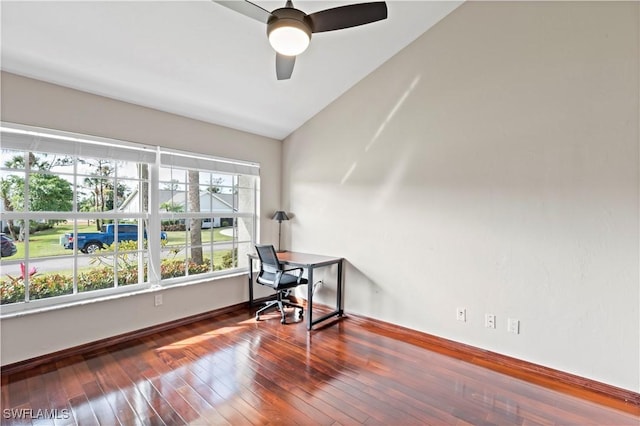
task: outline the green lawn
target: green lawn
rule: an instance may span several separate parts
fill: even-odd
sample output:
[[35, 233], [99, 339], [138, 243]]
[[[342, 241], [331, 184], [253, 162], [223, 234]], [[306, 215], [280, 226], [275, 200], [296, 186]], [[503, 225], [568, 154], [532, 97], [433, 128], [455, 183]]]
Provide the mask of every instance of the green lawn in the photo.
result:
[[[29, 248], [30, 258], [42, 257], [71, 254], [71, 250], [66, 250], [60, 243], [60, 238], [64, 233], [73, 232], [73, 224], [59, 224], [50, 229], [38, 232], [29, 236]], [[232, 237], [221, 233], [222, 230], [232, 228], [216, 228], [212, 229], [202, 229], [202, 243], [211, 242], [212, 235], [215, 242], [231, 241]], [[168, 241], [166, 245], [184, 245], [186, 237], [188, 239], [188, 232], [182, 231], [167, 232]], [[24, 259], [24, 250], [25, 243], [16, 241], [17, 253], [6, 260], [17, 260]], [[78, 232], [96, 232], [96, 225], [85, 225], [78, 224]]]
[[[213, 241], [218, 242], [231, 241], [233, 237], [222, 234], [224, 233], [221, 232], [228, 229], [229, 231], [233, 228], [229, 227], [227, 228], [213, 228], [213, 233], [211, 229], [205, 229], [201, 230], [202, 243], [207, 243], [212, 241], [212, 235], [213, 237]], [[185, 231], [171, 231], [167, 233], [167, 246], [176, 245], [184, 245], [189, 237], [189, 232]]]
[[[59, 224], [50, 229], [38, 232], [29, 236], [29, 255], [33, 258], [69, 254], [72, 252], [65, 249], [60, 243], [60, 237], [65, 233], [73, 231], [73, 224]], [[17, 248], [17, 253], [6, 260], [24, 259], [24, 250], [25, 242], [14, 241]], [[78, 232], [96, 232], [95, 225], [82, 225], [78, 224]]]
[[[226, 254], [230, 252], [230, 250], [218, 250], [214, 252], [214, 256], [213, 260], [215, 265], [219, 265], [223, 263], [223, 258]], [[180, 253], [174, 256], [170, 255], [162, 260], [185, 260], [186, 255], [183, 250]], [[210, 253], [204, 253], [203, 257], [207, 260], [211, 259], [210, 258]]]

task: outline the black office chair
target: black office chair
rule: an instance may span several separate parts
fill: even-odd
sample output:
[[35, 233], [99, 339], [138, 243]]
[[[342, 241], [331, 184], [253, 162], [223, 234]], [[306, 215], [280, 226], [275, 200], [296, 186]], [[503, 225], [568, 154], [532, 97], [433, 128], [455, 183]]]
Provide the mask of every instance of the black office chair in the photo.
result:
[[[308, 283], [307, 279], [302, 277], [303, 268], [284, 269], [283, 265], [278, 260], [276, 251], [273, 245], [255, 245], [260, 261], [260, 270], [257, 277], [256, 282], [260, 284], [273, 288], [276, 292], [276, 299], [268, 302], [267, 304], [256, 312], [256, 320], [260, 320], [260, 314], [272, 308], [277, 307], [281, 313], [281, 323], [286, 324], [285, 313], [285, 307], [293, 307], [299, 309], [298, 318], [303, 318], [303, 307], [291, 302], [286, 298], [289, 294], [291, 289]], [[298, 274], [293, 274], [294, 270]]]

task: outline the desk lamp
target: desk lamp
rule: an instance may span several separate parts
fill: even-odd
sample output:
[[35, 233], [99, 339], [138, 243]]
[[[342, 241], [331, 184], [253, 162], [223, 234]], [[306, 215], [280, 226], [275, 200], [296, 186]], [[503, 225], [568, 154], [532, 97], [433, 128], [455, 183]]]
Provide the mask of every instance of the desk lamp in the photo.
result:
[[279, 224], [278, 245], [278, 252], [283, 252], [287, 250], [281, 250], [280, 246], [281, 238], [281, 224], [283, 220], [289, 220], [289, 218], [285, 212], [283, 211], [276, 211], [273, 217], [272, 218], [273, 220], [277, 220]]

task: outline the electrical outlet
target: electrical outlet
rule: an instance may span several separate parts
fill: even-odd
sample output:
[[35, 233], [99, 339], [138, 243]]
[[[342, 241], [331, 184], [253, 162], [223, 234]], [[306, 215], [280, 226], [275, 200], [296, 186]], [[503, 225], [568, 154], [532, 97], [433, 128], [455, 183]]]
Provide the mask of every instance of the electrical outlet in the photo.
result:
[[496, 327], [496, 318], [494, 314], [485, 314], [485, 327], [495, 329]]
[[519, 321], [518, 319], [510, 318], [508, 320], [508, 332], [515, 334], [519, 334]]
[[163, 299], [162, 294], [156, 294], [154, 298], [154, 303], [156, 307], [162, 305], [163, 303]]
[[461, 307], [457, 307], [459, 308], [456, 308], [456, 319], [459, 321], [466, 322], [466, 309]]

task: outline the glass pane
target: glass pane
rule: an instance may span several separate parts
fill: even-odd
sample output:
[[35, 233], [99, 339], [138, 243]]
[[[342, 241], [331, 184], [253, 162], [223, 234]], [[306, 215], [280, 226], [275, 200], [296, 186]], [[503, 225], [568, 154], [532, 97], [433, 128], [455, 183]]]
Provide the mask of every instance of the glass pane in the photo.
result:
[[189, 234], [186, 230], [185, 220], [180, 219], [178, 220], [167, 220], [163, 221], [162, 230], [166, 232], [167, 238], [165, 248], [170, 251], [176, 249], [181, 249], [179, 248], [184, 247], [189, 239]]
[[147, 233], [142, 220], [132, 219], [120, 219], [115, 227], [113, 223], [106, 224], [103, 228], [103, 232], [110, 234], [114, 234], [111, 238], [113, 242], [117, 241], [117, 243], [109, 246], [109, 250], [126, 251], [143, 251], [147, 245]]
[[161, 230], [167, 234], [167, 239], [166, 244], [175, 244], [180, 242], [183, 243], [184, 241], [184, 231], [186, 230], [185, 219], [179, 219], [165, 218], [161, 220]]
[[[167, 242], [162, 251], [161, 269], [163, 279], [194, 275], [205, 273], [213, 270], [214, 260], [212, 256], [214, 253], [213, 241], [220, 229], [211, 227], [199, 228], [195, 227], [191, 228], [191, 224], [200, 222], [210, 224], [213, 220], [186, 219], [186, 230], [167, 231]], [[170, 220], [166, 220], [163, 225], [165, 229], [169, 229], [180, 228], [185, 225], [180, 223], [172, 224]]]
[[196, 246], [191, 246], [188, 251], [189, 256], [188, 259], [188, 266], [187, 275], [192, 275], [204, 273], [211, 271], [211, 246], [205, 246], [200, 245]]
[[236, 260], [237, 267], [248, 267], [248, 259], [247, 255], [255, 252], [255, 247], [253, 242], [242, 242], [238, 244]]
[[181, 169], [175, 169], [168, 167], [160, 167], [159, 195], [159, 203], [160, 211], [174, 213], [186, 211], [187, 201], [187, 179], [186, 171]]
[[74, 166], [75, 160], [73, 156], [58, 154], [52, 154], [44, 152], [30, 152], [29, 155], [30, 169], [36, 171], [54, 172], [58, 174], [62, 174], [73, 175], [74, 171]]
[[207, 195], [201, 192], [200, 181], [200, 175], [198, 171], [189, 170], [188, 173], [187, 192], [186, 203], [186, 212], [198, 212], [203, 211], [202, 207], [207, 205]]
[[53, 173], [35, 172], [31, 172], [29, 178], [29, 211], [46, 211], [69, 212], [73, 211], [73, 176], [65, 175], [58, 175]]
[[214, 270], [218, 271], [222, 270], [231, 269], [237, 267], [237, 250], [232, 248], [230, 244], [224, 245], [215, 245], [213, 260], [214, 264]]
[[79, 177], [79, 183], [81, 188], [79, 191], [78, 201], [79, 211], [86, 212], [105, 212], [115, 210], [116, 202], [115, 180], [98, 177]]
[[[121, 286], [135, 284], [140, 284], [148, 282], [148, 258], [141, 253], [135, 254], [130, 253], [125, 255], [121, 253], [118, 257], [118, 285]], [[139, 271], [143, 271], [142, 275]], [[124, 257], [127, 261], [123, 260]]]
[[73, 224], [70, 220], [68, 232], [64, 234], [61, 242], [67, 250], [72, 250], [76, 248], [80, 251], [90, 254], [94, 253], [102, 249], [107, 245], [111, 244], [108, 238], [103, 232], [103, 227], [106, 223], [106, 219], [98, 219], [94, 220], [77, 220], [77, 234], [74, 235]]
[[29, 296], [30, 300], [40, 299], [71, 294], [73, 293], [73, 273], [66, 267], [74, 261], [71, 257], [65, 259], [56, 259], [57, 264], [50, 261], [43, 260], [35, 261], [29, 264], [29, 274], [35, 271], [35, 274], [29, 278]]
[[[29, 233], [28, 237], [26, 236], [25, 227], [21, 226], [25, 241], [19, 238], [16, 244], [19, 248], [17, 257], [24, 258], [25, 248], [25, 244], [28, 244], [29, 250], [29, 258], [32, 263], [37, 259], [63, 256], [67, 256], [73, 253], [69, 246], [69, 238], [73, 238], [73, 221], [69, 221], [64, 218], [57, 218], [55, 219], [39, 219], [30, 221], [29, 226]], [[72, 270], [72, 265], [59, 264], [59, 260], [55, 259], [50, 262], [63, 269]], [[20, 226], [24, 222], [20, 221]]]
[[149, 176], [149, 168], [147, 164], [140, 164], [135, 162], [119, 161], [116, 163], [117, 169], [117, 175], [119, 179], [124, 178], [148, 180]]
[[8, 234], [0, 234], [0, 268], [2, 271], [2, 275], [0, 278], [0, 304], [17, 303], [25, 301], [24, 281], [20, 265], [22, 262], [21, 256], [18, 252], [18, 245], [14, 239]]
[[161, 278], [166, 279], [186, 276], [185, 259], [186, 246], [175, 245], [170, 248], [163, 248], [161, 255]]
[[238, 211], [243, 212], [253, 212], [255, 208], [255, 191], [251, 188], [239, 188], [237, 192], [236, 202]]
[[25, 189], [25, 173], [18, 171], [6, 171], [4, 170], [0, 172], [0, 189], [2, 196], [2, 211], [24, 211], [25, 207], [24, 193]]
[[25, 152], [21, 151], [6, 149], [2, 149], [0, 153], [0, 166], [4, 168], [15, 169], [25, 169]]
[[204, 211], [215, 213], [216, 216], [231, 217], [236, 210], [234, 207], [236, 197], [232, 194], [224, 193], [207, 193], [205, 198], [207, 202], [210, 206], [207, 210], [201, 209]]
[[86, 176], [90, 176], [98, 178], [110, 178], [115, 177], [116, 167], [116, 161], [98, 158], [86, 157], [78, 157], [78, 174]]
[[112, 219], [101, 219], [94, 222], [95, 229], [91, 229], [90, 232], [78, 232], [76, 239], [78, 248], [83, 254], [78, 255], [78, 288], [80, 292], [115, 287], [117, 275], [117, 286], [146, 282], [148, 278], [147, 269], [148, 261], [146, 249], [146, 232], [141, 224], [143, 220], [129, 219], [122, 219], [116, 224]]
[[25, 284], [28, 278], [29, 286], [29, 296], [30, 300], [40, 299], [54, 297], [73, 293], [73, 275], [64, 269], [64, 266], [59, 264], [59, 258], [56, 262], [48, 261], [38, 261], [31, 263], [13, 261], [2, 265], [3, 273], [0, 283], [1, 303], [4, 304], [21, 302], [25, 300]]
[[115, 286], [115, 267], [116, 261], [113, 250], [116, 246], [111, 246], [114, 242], [115, 227], [112, 220], [108, 219], [97, 219], [91, 223], [89, 227], [82, 230], [79, 227], [77, 235], [74, 235], [74, 243], [79, 251], [77, 259], [78, 277], [78, 292], [84, 292], [116, 287]]
[[159, 191], [159, 206], [161, 212], [166, 212], [173, 213], [186, 211], [186, 206], [187, 194], [185, 186], [180, 184], [174, 184], [168, 183], [167, 186]]
[[255, 248], [253, 242], [243, 242], [238, 244], [238, 248], [237, 255], [236, 259], [237, 267], [248, 267], [248, 259], [247, 255], [251, 253], [255, 253]]
[[113, 264], [116, 269], [118, 278], [118, 286], [148, 282], [148, 257], [146, 252], [143, 248], [145, 244], [134, 239], [133, 233], [137, 233], [137, 225], [129, 225], [121, 224], [118, 226], [119, 242], [112, 244], [100, 252], [96, 255], [101, 263], [105, 259], [104, 265], [112, 266]]
[[236, 234], [238, 240], [244, 242], [250, 241], [254, 241], [254, 222], [252, 218], [245, 217], [237, 218], [235, 230]]
[[213, 193], [231, 193], [232, 184], [232, 180], [231, 176], [227, 175], [218, 175], [209, 173], [205, 179], [201, 179], [201, 184], [205, 184], [208, 190]]
[[236, 218], [217, 218], [213, 220], [218, 221], [219, 225], [214, 231], [214, 242], [225, 242], [232, 241], [234, 237], [234, 229], [233, 225]]
[[[38, 219], [30, 221], [20, 220], [12, 221], [18, 226], [14, 230], [18, 239], [12, 242], [7, 235], [0, 236], [3, 240], [1, 265], [4, 275], [2, 279], [2, 303], [15, 303], [18, 299], [24, 300], [25, 281], [29, 281], [29, 299], [34, 300], [64, 295], [73, 293], [73, 269], [74, 259], [62, 244], [65, 230], [72, 228], [64, 218], [56, 219]], [[29, 258], [24, 257], [28, 246]], [[30, 230], [27, 234], [27, 225]]]
[[186, 170], [177, 168], [167, 167], [160, 167], [160, 180], [161, 186], [166, 183], [179, 184], [185, 184], [187, 181], [187, 177]]
[[98, 252], [91, 254], [78, 255], [78, 292], [85, 292], [115, 287], [115, 260], [112, 252], [107, 251], [103, 252]]
[[[117, 182], [117, 193], [115, 199], [116, 207], [118, 211], [136, 213], [144, 211], [146, 210], [140, 206], [148, 204], [148, 185], [141, 184], [141, 182], [136, 180], [125, 180], [119, 179]], [[142, 194], [140, 190], [141, 185], [143, 189]]]
[[216, 194], [215, 192], [218, 188], [206, 185], [200, 185], [199, 193], [200, 195], [200, 210], [198, 211], [205, 212], [212, 212], [212, 206], [214, 202]]

